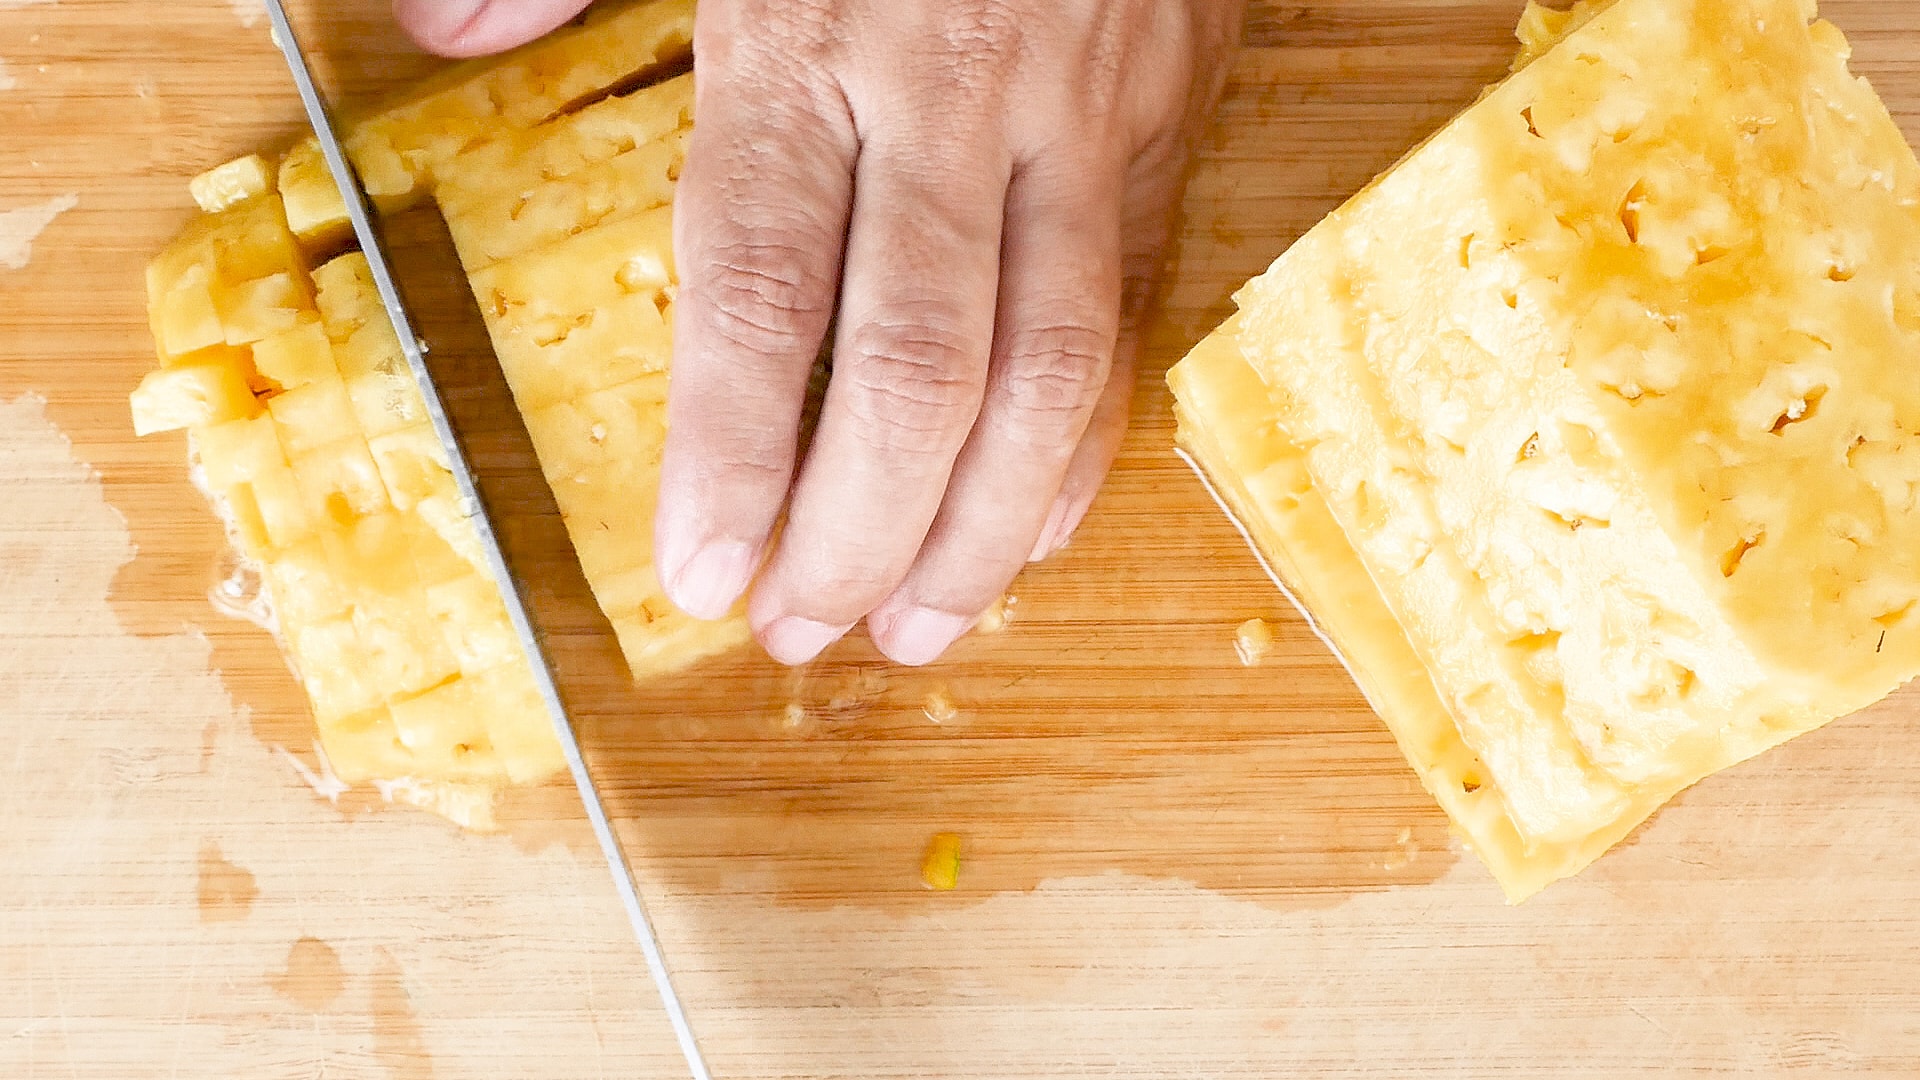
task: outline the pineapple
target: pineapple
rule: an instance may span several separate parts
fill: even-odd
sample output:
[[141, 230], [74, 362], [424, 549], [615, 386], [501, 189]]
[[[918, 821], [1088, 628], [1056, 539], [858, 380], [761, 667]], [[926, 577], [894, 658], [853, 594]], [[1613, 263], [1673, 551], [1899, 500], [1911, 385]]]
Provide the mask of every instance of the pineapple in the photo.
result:
[[1920, 383], [1903, 366], [1920, 341], [1920, 167], [1873, 90], [1848, 72], [1846, 40], [1798, 0], [1620, 0], [1563, 13], [1529, 10], [1514, 74], [1299, 242], [1237, 296], [1240, 312], [1172, 371], [1182, 440], [1271, 566], [1334, 643], [1427, 785], [1515, 901], [1582, 868], [1688, 784], [1887, 695], [1920, 670]]
[[[132, 395], [137, 431], [188, 430], [203, 482], [226, 517], [239, 552], [260, 566], [286, 648], [306, 690], [330, 764], [348, 782], [413, 778], [446, 785], [450, 805], [461, 786], [482, 788], [556, 772], [563, 763], [544, 710], [501, 688], [531, 687], [532, 676], [487, 570], [470, 556], [479, 544], [470, 521], [455, 515], [431, 522], [407, 508], [429, 499], [458, 500], [411, 381], [392, 383], [390, 405], [357, 400], [347, 376], [362, 370], [399, 379], [405, 363], [389, 323], [368, 316], [379, 307], [362, 255], [343, 255], [309, 273], [286, 225], [278, 194], [266, 188], [203, 219], [157, 261], [150, 277], [157, 335], [167, 349], [168, 300], [184, 289], [215, 296], [219, 341], [183, 355], [168, 355]], [[397, 503], [386, 476], [402, 476]], [[193, 344], [216, 336], [209, 330], [189, 337]], [[376, 460], [369, 435], [383, 448]]]
[[[336, 253], [351, 240], [344, 204], [310, 138], [275, 161], [253, 155], [203, 174], [191, 187], [204, 212], [148, 269], [149, 305], [161, 362], [131, 398], [138, 433], [187, 429], [200, 472], [240, 552], [261, 567], [285, 648], [304, 685], [330, 762], [343, 781], [403, 784], [406, 797], [460, 817], [484, 812], [488, 791], [549, 776], [564, 764], [527, 664], [362, 256]], [[650, 522], [662, 442], [672, 300], [671, 197], [692, 116], [691, 76], [669, 77], [688, 57], [691, 0], [602, 5], [587, 19], [506, 57], [455, 67], [398, 102], [345, 126], [347, 149], [379, 205], [392, 210], [432, 196], [442, 207], [585, 570], [636, 676], [669, 670], [748, 639], [743, 617], [710, 624], [686, 618], [665, 601], [651, 565]]]

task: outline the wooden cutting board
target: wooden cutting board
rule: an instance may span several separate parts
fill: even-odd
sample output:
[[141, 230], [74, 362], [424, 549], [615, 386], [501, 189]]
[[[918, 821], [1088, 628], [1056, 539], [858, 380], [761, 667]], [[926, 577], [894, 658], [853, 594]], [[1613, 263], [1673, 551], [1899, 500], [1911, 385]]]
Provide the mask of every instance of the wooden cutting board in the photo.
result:
[[[671, 683], [634, 690], [586, 593], [431, 217], [399, 225], [407, 274], [519, 566], [536, 578], [540, 616], [708, 1051], [721, 1077], [1311, 1076], [1600, 1077], [1684, 1073], [1920, 1076], [1920, 696], [1907, 694], [1700, 786], [1584, 876], [1512, 910], [1446, 827], [1342, 672], [1274, 590], [1171, 449], [1164, 368], [1226, 313], [1229, 291], [1503, 70], [1518, 4], [1509, 0], [1332, 0], [1312, 7], [1256, 2], [1234, 79], [1185, 207], [1136, 400], [1137, 424], [1106, 494], [1072, 548], [1017, 583], [1013, 623], [925, 672], [890, 668], [861, 640], [796, 673], [744, 655]], [[131, 439], [123, 398], [150, 361], [140, 270], [190, 212], [184, 179], [210, 164], [290, 138], [301, 115], [251, 0], [0, 0], [0, 719], [0, 1075], [11, 1077], [668, 1077], [684, 1075], [570, 791], [551, 788], [514, 800], [502, 835], [471, 836], [368, 792], [335, 792], [318, 772], [298, 694], [267, 635], [214, 612], [207, 593], [222, 575], [219, 532], [185, 477], [178, 438]], [[377, 0], [304, 5], [331, 83], [360, 102], [435, 66], [404, 47]], [[1848, 0], [1829, 9], [1912, 135], [1920, 133], [1920, 0]], [[964, 837], [959, 889], [935, 894], [919, 883], [920, 851], [936, 831]], [[1255, 615], [1277, 621], [1276, 650], [1256, 669], [1236, 661], [1234, 627]]]

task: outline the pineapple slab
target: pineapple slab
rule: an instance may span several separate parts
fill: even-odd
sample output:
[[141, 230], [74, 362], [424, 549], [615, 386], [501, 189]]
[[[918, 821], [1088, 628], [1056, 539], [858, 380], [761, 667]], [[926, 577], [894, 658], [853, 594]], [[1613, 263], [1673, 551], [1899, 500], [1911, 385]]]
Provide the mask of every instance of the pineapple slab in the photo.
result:
[[1514, 900], [1584, 866], [1676, 793], [1707, 775], [1881, 698], [1920, 670], [1920, 382], [1908, 362], [1920, 340], [1920, 167], [1873, 90], [1848, 72], [1845, 38], [1796, 0], [1620, 0], [1563, 14], [1529, 10], [1517, 72], [1301, 240], [1237, 296], [1240, 313], [1172, 372], [1183, 441], [1275, 571], [1327, 633], [1429, 787]]

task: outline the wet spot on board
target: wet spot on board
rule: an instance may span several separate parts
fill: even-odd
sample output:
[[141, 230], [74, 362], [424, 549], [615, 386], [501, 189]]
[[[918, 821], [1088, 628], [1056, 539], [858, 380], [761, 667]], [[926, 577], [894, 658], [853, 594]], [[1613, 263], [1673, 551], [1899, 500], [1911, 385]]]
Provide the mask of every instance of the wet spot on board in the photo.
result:
[[373, 1059], [388, 1068], [395, 1080], [432, 1080], [434, 1073], [419, 1023], [413, 1009], [411, 996], [406, 988], [404, 973], [390, 952], [383, 948], [377, 950], [377, 959], [372, 978], [371, 1006], [374, 1040]]
[[78, 195], [68, 194], [9, 210], [0, 213], [0, 269], [23, 270], [32, 259], [34, 243], [56, 218], [78, 206]]
[[220, 724], [219, 720], [208, 721], [201, 734], [199, 760], [199, 768], [202, 773], [208, 772], [217, 747], [220, 730]]
[[336, 951], [325, 941], [305, 935], [290, 946], [284, 970], [271, 978], [270, 983], [275, 991], [302, 1008], [314, 1012], [326, 1011], [338, 998], [345, 986], [345, 974]]
[[202, 922], [235, 921], [246, 917], [259, 892], [252, 872], [225, 860], [217, 843], [209, 841], [201, 848], [198, 863], [198, 906]]

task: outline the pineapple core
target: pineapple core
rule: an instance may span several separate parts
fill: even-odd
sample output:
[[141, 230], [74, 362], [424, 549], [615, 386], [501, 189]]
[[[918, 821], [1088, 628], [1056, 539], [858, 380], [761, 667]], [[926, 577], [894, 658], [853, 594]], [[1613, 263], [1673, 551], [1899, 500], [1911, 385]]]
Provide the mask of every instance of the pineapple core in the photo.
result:
[[1239, 313], [1171, 372], [1182, 441], [1275, 572], [1331, 638], [1422, 778], [1514, 900], [1581, 869], [1686, 785], [1888, 694], [1920, 669], [1920, 375], [1920, 166], [1873, 90], [1848, 72], [1845, 38], [1798, 0], [1623, 0], [1560, 14], [1529, 10], [1517, 72], [1301, 240], [1237, 296]]
[[[311, 139], [272, 163], [253, 155], [203, 175], [193, 189], [205, 212], [148, 269], [149, 305], [162, 363], [132, 395], [137, 432], [188, 429], [203, 479], [241, 552], [262, 567], [282, 641], [305, 686], [331, 765], [346, 782], [404, 783], [409, 797], [476, 824], [486, 791], [556, 773], [564, 764], [528, 668], [361, 254], [350, 252], [346, 209]], [[743, 617], [704, 624], [667, 604], [652, 568], [650, 536], [663, 427], [674, 286], [669, 228], [673, 190], [692, 117], [691, 75], [681, 75], [691, 38], [692, 0], [598, 5], [587, 19], [503, 58], [456, 67], [393, 104], [345, 125], [342, 136], [371, 193], [389, 211], [432, 197], [446, 216], [516, 400], [588, 578], [636, 677], [672, 670], [748, 640]]]

